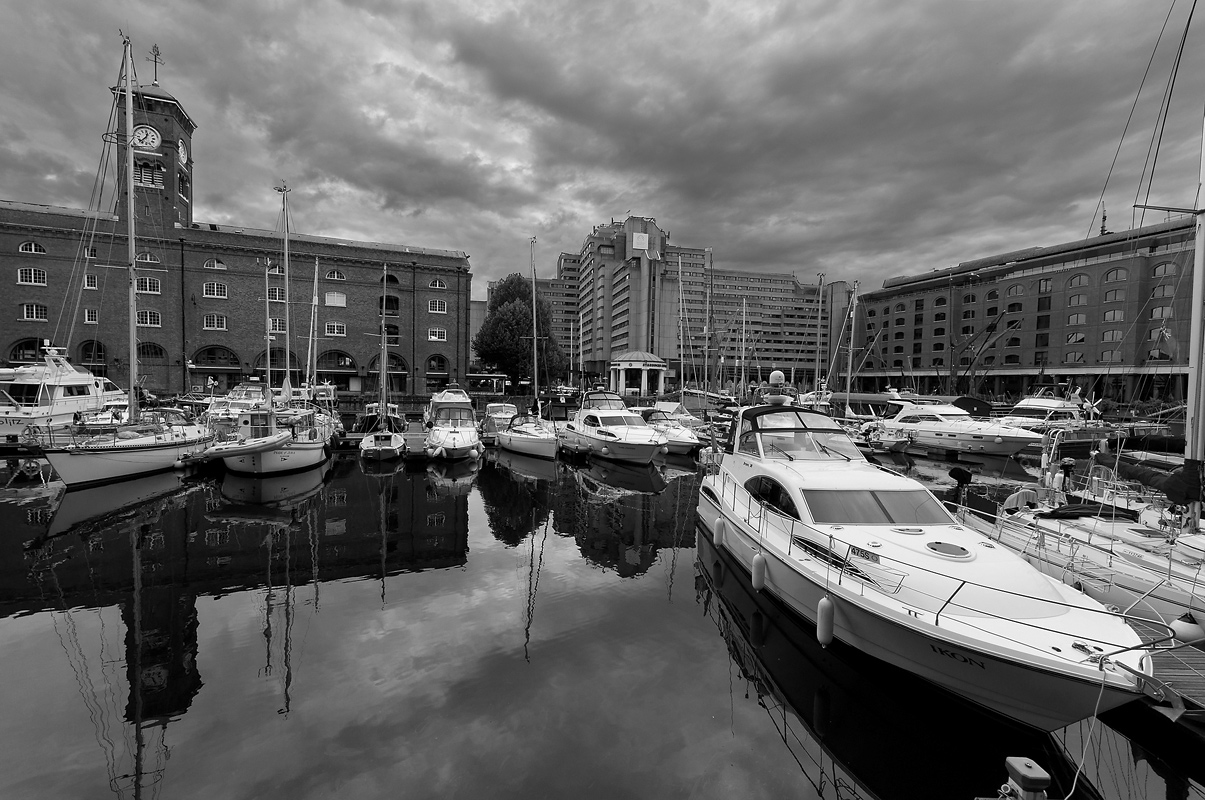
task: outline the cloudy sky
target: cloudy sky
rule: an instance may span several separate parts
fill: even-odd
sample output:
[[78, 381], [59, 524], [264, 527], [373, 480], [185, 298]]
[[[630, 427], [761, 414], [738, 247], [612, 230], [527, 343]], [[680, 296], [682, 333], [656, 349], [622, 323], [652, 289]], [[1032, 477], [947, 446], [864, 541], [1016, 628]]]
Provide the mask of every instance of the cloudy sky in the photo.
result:
[[[576, 252], [592, 226], [632, 214], [654, 218], [677, 245], [713, 248], [718, 266], [796, 273], [805, 282], [860, 279], [865, 290], [893, 275], [912, 274], [1010, 250], [1079, 239], [1098, 229], [1101, 191], [1112, 231], [1137, 225], [1129, 207], [1146, 191], [1142, 176], [1176, 46], [1191, 6], [1190, 0], [723, 0], [635, 0], [589, 3], [578, 0], [208, 0], [0, 1], [0, 199], [83, 208], [88, 204], [121, 57], [120, 30], [132, 36], [140, 82], [151, 81], [153, 65], [144, 58], [156, 43], [164, 56], [158, 78], [195, 120], [195, 220], [274, 229], [279, 200], [271, 187], [287, 180], [295, 229], [306, 233], [466, 251], [475, 275], [474, 297], [484, 298], [485, 282], [528, 267], [528, 237], [537, 236], [537, 269], [550, 277], [560, 251]], [[1199, 31], [1193, 30], [1162, 138], [1150, 203], [1189, 206], [1196, 190], [1205, 77]], [[1121, 138], [1153, 52], [1155, 58], [1125, 139]]]

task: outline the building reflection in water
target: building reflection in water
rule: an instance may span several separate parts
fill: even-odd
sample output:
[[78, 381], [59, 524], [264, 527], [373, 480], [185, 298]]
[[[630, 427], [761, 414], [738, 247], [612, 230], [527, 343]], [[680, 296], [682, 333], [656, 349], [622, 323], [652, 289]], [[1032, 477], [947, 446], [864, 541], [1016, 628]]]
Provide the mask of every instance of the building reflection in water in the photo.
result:
[[[264, 675], [280, 679], [281, 714], [289, 713], [292, 682], [292, 628], [299, 591], [317, 607], [322, 581], [357, 579], [380, 580], [385, 603], [385, 577], [405, 572], [465, 565], [468, 553], [468, 500], [464, 474], [444, 474], [429, 482], [426, 470], [408, 471], [403, 463], [384, 473], [366, 474], [354, 461], [338, 460], [306, 472], [260, 480], [228, 474], [215, 478], [186, 479], [172, 473], [76, 492], [47, 493], [28, 503], [4, 503], [4, 514], [15, 523], [3, 540], [4, 560], [0, 568], [0, 619], [37, 612], [50, 612], [109, 763], [110, 782], [117, 793], [152, 787], [166, 763], [164, 738], [169, 722], [184, 715], [204, 685], [198, 666], [198, 597], [245, 591], [263, 591]], [[115, 692], [114, 680], [95, 677], [111, 671], [115, 660], [112, 652], [87, 652], [75, 631], [78, 614], [101, 616], [115, 606], [123, 626], [125, 700], [119, 704], [98, 694]], [[112, 742], [121, 737], [104, 711], [122, 707], [131, 751], [123, 756]]]

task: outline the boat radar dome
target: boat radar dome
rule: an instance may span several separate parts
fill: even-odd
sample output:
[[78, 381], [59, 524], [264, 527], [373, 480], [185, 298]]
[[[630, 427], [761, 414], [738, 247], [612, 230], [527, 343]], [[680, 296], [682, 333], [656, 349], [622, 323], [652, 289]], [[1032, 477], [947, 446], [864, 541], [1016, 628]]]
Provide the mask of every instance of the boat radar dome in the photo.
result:
[[769, 377], [769, 387], [765, 396], [768, 403], [775, 405], [780, 405], [785, 403], [787, 399], [787, 395], [782, 391], [785, 381], [784, 373], [780, 370], [773, 370]]

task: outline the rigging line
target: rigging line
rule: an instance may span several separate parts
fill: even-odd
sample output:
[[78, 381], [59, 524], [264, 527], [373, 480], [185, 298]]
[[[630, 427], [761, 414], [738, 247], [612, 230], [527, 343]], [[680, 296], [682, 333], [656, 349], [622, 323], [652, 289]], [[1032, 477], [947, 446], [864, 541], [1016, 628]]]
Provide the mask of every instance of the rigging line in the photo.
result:
[[1100, 688], [1087, 734], [1085, 738], [1081, 756], [1069, 791], [1064, 800], [1070, 800], [1074, 796], [1077, 785], [1085, 764], [1095, 728], [1098, 720], [1097, 716], [1106, 684], [1106, 675], [1103, 662], [1099, 666], [1101, 675]]
[[[1147, 160], [1150, 164], [1150, 175], [1147, 181], [1146, 197], [1148, 204], [1153, 184], [1159, 151], [1166, 128], [1176, 81], [1182, 60], [1187, 37], [1198, 0], [1193, 0], [1181, 37], [1161, 105], [1159, 118], [1152, 136], [1152, 141], [1148, 148]], [[1144, 163], [1143, 174], [1140, 179], [1136, 200], [1141, 195], [1142, 177], [1146, 177], [1146, 167]], [[1146, 209], [1141, 209], [1139, 216], [1140, 226], [1145, 217]]]
[[[1096, 223], [1096, 214], [1103, 204], [1105, 194], [1127, 133], [1132, 120], [1145, 83], [1174, 8], [1176, 0], [1173, 0], [1169, 7], [1144, 72], [1130, 110], [1111, 163], [1107, 172], [1104, 184], [1101, 191], [1100, 198], [1084, 239], [1090, 238]], [[1130, 210], [1132, 215], [1134, 210]]]

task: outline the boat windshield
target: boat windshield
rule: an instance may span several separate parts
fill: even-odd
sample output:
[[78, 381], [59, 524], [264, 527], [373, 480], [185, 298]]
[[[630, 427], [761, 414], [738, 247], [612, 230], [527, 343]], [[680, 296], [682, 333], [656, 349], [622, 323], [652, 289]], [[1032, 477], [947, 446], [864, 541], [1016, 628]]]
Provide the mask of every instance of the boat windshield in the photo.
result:
[[600, 426], [648, 426], [642, 417], [636, 414], [600, 414]]
[[454, 407], [437, 408], [433, 419], [440, 425], [444, 427], [475, 427], [475, 418], [471, 409]]
[[833, 419], [817, 414], [787, 409], [743, 417], [737, 451], [750, 455], [789, 460], [863, 460], [857, 447], [841, 427]]
[[814, 522], [821, 524], [904, 525], [952, 524], [952, 519], [942, 506], [929, 492], [921, 490], [887, 491], [865, 490], [834, 490], [804, 489], [802, 493]]
[[582, 407], [587, 408], [603, 410], [625, 410], [626, 406], [623, 400], [618, 395], [597, 394], [589, 395], [583, 400]]

